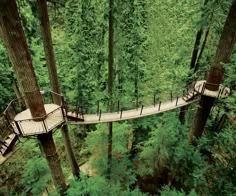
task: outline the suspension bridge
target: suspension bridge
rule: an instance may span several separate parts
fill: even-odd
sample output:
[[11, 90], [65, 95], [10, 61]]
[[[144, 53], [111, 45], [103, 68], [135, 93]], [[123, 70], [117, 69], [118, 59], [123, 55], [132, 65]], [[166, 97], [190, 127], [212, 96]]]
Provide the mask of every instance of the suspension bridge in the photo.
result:
[[[217, 91], [211, 91], [206, 88], [207, 85], [215, 85], [207, 83], [204, 79], [193, 83], [191, 88], [186, 93], [180, 97], [172, 98], [172, 95], [170, 101], [164, 102], [154, 100], [154, 102], [148, 106], [141, 105], [140, 107], [128, 110], [123, 110], [121, 109], [114, 112], [104, 113], [99, 109], [96, 114], [84, 114], [82, 109], [77, 107], [76, 112], [68, 111], [68, 107], [65, 103], [63, 95], [58, 94], [50, 91], [42, 92], [42, 95], [50, 94], [51, 100], [44, 99], [45, 105], [46, 115], [40, 118], [34, 119], [32, 117], [29, 109], [26, 109], [23, 98], [16, 99], [11, 102], [3, 113], [5, 117], [5, 126], [2, 132], [2, 136], [0, 150], [2, 156], [0, 156], [0, 164], [6, 159], [6, 155], [11, 152], [16, 142], [18, 137], [26, 137], [35, 136], [43, 133], [47, 133], [59, 127], [64, 123], [77, 125], [92, 124], [121, 121], [135, 119], [158, 114], [179, 108], [193, 103], [197, 101], [200, 94], [201, 95], [219, 98], [225, 97], [230, 94], [230, 89], [221, 85]], [[60, 105], [53, 103], [53, 96], [60, 99]]]

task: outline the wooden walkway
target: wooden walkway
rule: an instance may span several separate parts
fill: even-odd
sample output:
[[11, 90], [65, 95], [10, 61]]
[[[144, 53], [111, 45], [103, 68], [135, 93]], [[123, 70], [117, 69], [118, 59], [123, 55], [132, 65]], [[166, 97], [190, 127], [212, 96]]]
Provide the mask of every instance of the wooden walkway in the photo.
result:
[[[125, 120], [129, 120], [143, 117], [157, 114], [176, 109], [177, 108], [190, 104], [197, 101], [196, 97], [199, 95], [203, 95], [213, 97], [224, 97], [229, 96], [230, 92], [230, 88], [224, 88], [221, 84], [217, 91], [212, 91], [205, 88], [206, 80], [202, 80], [196, 82], [193, 89], [188, 92], [182, 97], [174, 100], [159, 104], [136, 108], [136, 109], [129, 110], [110, 113], [94, 114], [90, 114], [78, 115], [77, 117], [76, 113], [68, 112], [67, 115], [68, 120], [69, 118], [68, 124], [93, 124], [111, 122], [121, 121]], [[83, 121], [80, 120], [83, 119]]]
[[[113, 112], [111, 113], [87, 114], [83, 114], [83, 115], [70, 112], [67, 112], [66, 116], [64, 116], [66, 111], [61, 106], [54, 104], [44, 104], [47, 115], [46, 119], [39, 121], [34, 121], [29, 110], [29, 109], [23, 111], [19, 113], [15, 116], [14, 120], [11, 124], [16, 134], [22, 136], [30, 136], [39, 134], [46, 133], [61, 125], [65, 123], [76, 125], [91, 124], [114, 122], [135, 119], [153, 115], [162, 113], [182, 107], [193, 103], [197, 101], [198, 95], [202, 95], [219, 98], [228, 96], [230, 93], [230, 88], [225, 88], [221, 84], [218, 91], [211, 91], [205, 88], [206, 82], [205, 80], [201, 80], [196, 82], [193, 89], [187, 89], [188, 92], [182, 97], [178, 98], [162, 103], [161, 102], [154, 105], [144, 106], [130, 110]], [[14, 151], [14, 150], [4, 157], [0, 155], [0, 164], [4, 162]], [[1, 150], [2, 155], [7, 149], [3, 146]], [[8, 141], [13, 141], [15, 137], [8, 137]]]
[[[110, 113], [102, 113], [101, 116], [98, 114], [84, 114], [83, 117], [84, 121], [79, 121], [73, 120], [66, 122], [69, 124], [93, 124], [111, 122], [121, 121], [139, 118], [148, 116], [161, 113], [179, 108], [183, 106], [188, 105], [192, 103], [197, 101], [199, 99], [195, 99], [191, 101], [186, 101], [182, 98], [179, 98], [178, 101], [175, 98], [174, 100], [159, 104], [148, 106], [142, 108], [142, 107], [136, 109], [128, 110], [121, 112], [122, 111]], [[74, 117], [76, 120], [76, 114], [68, 111], [67, 116], [70, 117]], [[82, 118], [80, 115], [77, 117]]]

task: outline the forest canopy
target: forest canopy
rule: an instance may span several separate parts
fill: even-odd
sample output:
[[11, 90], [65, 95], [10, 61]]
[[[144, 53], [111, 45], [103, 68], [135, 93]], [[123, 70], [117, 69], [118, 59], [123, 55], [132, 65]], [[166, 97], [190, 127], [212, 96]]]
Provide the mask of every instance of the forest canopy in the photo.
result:
[[[117, 122], [86, 125], [72, 125], [68, 123], [61, 132], [54, 130], [53, 135], [67, 187], [66, 195], [143, 195], [234, 195], [236, 191], [236, 171], [235, 96], [236, 49], [234, 45], [236, 36], [227, 32], [227, 24], [236, 25], [236, 14], [228, 14], [236, 12], [236, 0], [194, 0], [190, 1], [160, 0], [148, 1], [138, 0], [110, 1], [98, 0], [47, 0], [47, 4], [55, 62], [61, 95], [65, 98], [67, 110], [75, 112], [79, 107], [83, 114], [96, 114], [108, 112], [119, 112], [151, 105], [158, 108], [164, 103], [170, 101], [176, 103], [194, 89], [194, 81], [204, 81], [208, 82], [205, 88], [210, 91], [215, 87], [225, 89], [227, 86], [230, 90], [230, 96], [219, 98], [221, 96], [208, 97], [200, 93], [192, 95], [186, 102], [193, 101], [189, 105], [159, 114], [141, 118]], [[57, 194], [58, 188], [53, 186], [54, 181], [50, 174], [51, 170], [40, 151], [40, 140], [32, 137], [18, 139], [15, 147], [16, 152], [0, 166], [0, 195], [52, 195]], [[45, 38], [42, 34], [42, 16], [37, 3], [44, 0], [31, 1], [17, 0], [17, 7], [31, 57], [38, 84], [41, 90], [49, 90], [53, 89], [48, 67], [48, 58], [45, 46]], [[11, 56], [4, 45], [4, 33], [0, 30], [0, 111], [4, 111], [11, 100], [25, 93], [10, 59]], [[75, 158], [81, 168], [77, 177], [70, 167], [71, 161], [68, 157], [68, 147], [62, 135], [67, 126]], [[227, 53], [220, 50], [221, 46], [232, 49]], [[230, 45], [226, 42], [227, 38], [233, 40]], [[82, 169], [86, 164], [87, 170]]]

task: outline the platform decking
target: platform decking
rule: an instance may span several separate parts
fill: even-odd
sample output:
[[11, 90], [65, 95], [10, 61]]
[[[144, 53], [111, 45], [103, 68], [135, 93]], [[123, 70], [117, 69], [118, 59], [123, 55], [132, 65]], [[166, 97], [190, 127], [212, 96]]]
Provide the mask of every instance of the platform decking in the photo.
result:
[[[159, 109], [159, 104], [143, 107], [143, 109], [141, 107], [136, 109], [128, 110], [122, 112], [122, 115], [121, 112], [122, 111], [110, 113], [102, 113], [101, 116], [98, 114], [84, 114], [83, 116], [84, 121], [68, 121], [69, 124], [91, 124], [102, 123], [120, 121], [134, 119], [152, 115], [161, 113], [175, 109], [192, 103], [197, 101], [197, 99], [190, 101], [186, 102], [183, 98], [179, 98], [177, 103], [177, 99], [170, 101], [162, 103], [161, 104]], [[69, 116], [76, 117], [75, 113], [69, 112], [66, 114]], [[81, 118], [83, 117], [79, 116], [77, 117]], [[142, 113], [141, 110], [141, 108], [142, 109]]]
[[218, 90], [216, 91], [212, 91], [205, 88], [204, 87], [204, 83], [206, 83], [206, 80], [199, 80], [201, 81], [197, 81], [195, 85], [195, 91], [196, 91], [200, 94], [202, 94], [206, 96], [213, 97], [224, 97], [229, 96], [230, 92], [230, 88], [226, 87], [224, 89], [222, 85], [221, 84]]
[[[64, 119], [60, 106], [59, 106], [55, 104], [45, 104], [44, 106], [47, 114], [48, 114], [47, 118], [43, 121], [33, 121], [32, 118], [31, 114], [29, 109], [25, 110], [22, 112], [16, 115], [14, 120], [18, 122], [20, 129], [22, 132], [23, 136], [27, 136], [40, 134], [49, 132], [50, 131], [59, 125], [64, 122]], [[12, 125], [14, 129], [14, 130], [17, 134], [21, 135], [18, 130], [15, 123], [13, 121]]]

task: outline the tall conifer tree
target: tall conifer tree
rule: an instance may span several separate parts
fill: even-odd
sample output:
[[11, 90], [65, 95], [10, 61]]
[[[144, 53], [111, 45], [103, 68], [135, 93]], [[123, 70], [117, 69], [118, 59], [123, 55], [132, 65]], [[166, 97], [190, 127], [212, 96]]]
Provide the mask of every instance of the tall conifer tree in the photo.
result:
[[[113, 54], [113, 38], [114, 32], [113, 21], [114, 23], [113, 16], [114, 4], [114, 0], [109, 0], [109, 35], [108, 48], [109, 52], [108, 57], [108, 88], [109, 100], [109, 104], [108, 108], [109, 112], [112, 112], [113, 106], [112, 94], [113, 86], [113, 61], [114, 63]], [[109, 130], [108, 137], [108, 167], [107, 171], [108, 179], [112, 178], [111, 177], [112, 158], [112, 122], [109, 122], [108, 125], [108, 132]]]
[[[234, 45], [236, 41], [236, 0], [233, 0], [232, 3], [230, 10], [225, 23], [223, 31], [221, 35], [214, 59], [213, 60], [208, 76], [206, 82], [206, 89], [213, 91], [217, 91], [222, 81], [224, 74], [224, 69], [223, 65], [229, 62], [230, 58]], [[193, 136], [197, 138], [201, 136], [204, 130], [205, 125], [211, 109], [214, 103], [215, 99], [214, 97], [210, 97], [202, 95], [201, 98], [197, 112], [195, 116], [193, 124], [190, 131], [189, 137], [189, 141], [194, 144]]]
[[[56, 63], [53, 49], [51, 33], [50, 26], [49, 18], [47, 9], [47, 5], [46, 0], [37, 0], [38, 10], [40, 18], [41, 26], [41, 31], [43, 39], [45, 55], [46, 57], [47, 65], [49, 73], [50, 81], [52, 88], [53, 91], [59, 94], [60, 94], [60, 87], [57, 72]], [[76, 160], [72, 147], [68, 129], [68, 127], [66, 124], [62, 126], [61, 131], [65, 144], [65, 146], [67, 153], [70, 165], [72, 169], [72, 172], [74, 176], [79, 178], [79, 172], [80, 174], [79, 166]], [[57, 95], [53, 97], [55, 103], [59, 105], [60, 105], [60, 100], [57, 99]]]
[[[42, 97], [39, 88], [33, 67], [31, 58], [22, 27], [15, 0], [10, 0], [6, 1], [0, 1], [0, 35], [6, 48], [8, 52], [9, 57], [13, 66], [18, 81], [25, 96], [25, 100], [30, 110], [31, 114], [33, 118], [39, 118], [45, 116], [46, 114]], [[42, 151], [46, 158], [56, 187], [60, 188], [60, 193], [63, 195], [67, 188], [57, 152], [55, 146], [52, 136], [52, 131], [51, 133], [38, 135], [38, 139], [41, 146]]]

